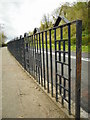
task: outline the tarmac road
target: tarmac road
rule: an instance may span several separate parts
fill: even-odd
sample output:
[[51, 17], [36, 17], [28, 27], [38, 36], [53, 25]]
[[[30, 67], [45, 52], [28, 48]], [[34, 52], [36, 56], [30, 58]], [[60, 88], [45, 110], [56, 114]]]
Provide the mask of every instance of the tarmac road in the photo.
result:
[[[82, 53], [82, 59], [81, 74], [81, 106], [86, 112], [90, 112], [90, 108], [88, 108], [88, 101], [89, 103], [88, 98], [88, 86], [89, 88], [88, 83], [88, 63], [90, 62], [90, 58], [88, 58], [88, 54], [86, 53]], [[76, 57], [75, 52], [72, 52], [71, 55], [71, 96], [72, 100], [76, 101], [75, 100], [75, 81], [76, 77], [75, 79], [76, 75]], [[54, 81], [53, 81], [55, 85], [55, 53], [53, 51], [52, 55], [52, 59], [53, 63], [52, 62], [53, 66], [53, 79]], [[50, 52], [48, 52], [48, 61], [49, 67], [48, 66], [49, 70], [48, 68], [49, 74], [50, 77]], [[64, 74], [67, 78], [68, 76], [68, 71], [66, 66], [64, 69]], [[45, 59], [45, 68], [46, 66], [46, 51], [44, 51], [45, 57], [44, 55]], [[59, 74], [61, 72], [60, 69], [59, 64], [58, 66], [58, 70]], [[66, 56], [66, 62], [68, 62], [68, 56]], [[49, 80], [51, 79], [49, 76]], [[61, 55], [62, 57], [64, 56], [62, 55]]]

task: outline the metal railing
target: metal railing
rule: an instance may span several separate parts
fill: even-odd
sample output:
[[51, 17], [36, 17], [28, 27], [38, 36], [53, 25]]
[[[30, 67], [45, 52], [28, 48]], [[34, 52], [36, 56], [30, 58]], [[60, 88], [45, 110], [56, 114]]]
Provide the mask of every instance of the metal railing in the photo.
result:
[[[75, 20], [77, 21], [69, 22], [60, 26], [57, 26], [47, 30], [37, 33], [30, 35], [24, 34], [24, 37], [19, 36], [21, 37], [19, 39], [10, 41], [8, 44], [8, 49], [17, 60], [37, 81], [40, 84], [46, 89], [49, 94], [50, 92], [52, 97], [53, 97], [55, 93], [56, 101], [58, 101], [59, 97], [63, 98], [61, 102], [63, 106], [65, 101], [68, 103], [68, 110], [70, 115], [71, 113], [71, 25], [76, 24], [76, 82], [75, 80], [76, 86], [75, 95], [76, 101], [75, 99], [76, 108], [75, 112], [76, 116], [76, 118], [80, 118], [80, 97], [81, 83], [80, 85], [81, 79], [81, 53], [82, 27], [82, 21], [80, 20]], [[67, 38], [64, 38], [64, 34], [63, 34], [65, 26], [67, 29]], [[64, 72], [67, 67], [67, 74], [65, 77], [65, 72]], [[66, 48], [66, 47], [66, 42], [68, 46], [68, 48]], [[68, 56], [67, 58], [66, 60], [66, 55]]]

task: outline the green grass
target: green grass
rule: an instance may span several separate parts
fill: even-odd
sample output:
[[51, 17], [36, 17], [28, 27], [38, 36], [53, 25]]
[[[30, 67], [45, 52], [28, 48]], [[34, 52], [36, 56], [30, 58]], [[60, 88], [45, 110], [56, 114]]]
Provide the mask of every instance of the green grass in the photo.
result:
[[[90, 33], [87, 37], [87, 34], [86, 36], [82, 36], [82, 52], [86, 52], [86, 53], [90, 52], [89, 46], [88, 45], [90, 44], [89, 40], [90, 42], [89, 38], [90, 40]], [[76, 38], [74, 37], [72, 38], [71, 39], [71, 51], [74, 51], [75, 53], [76, 49]], [[55, 49], [54, 38], [52, 38], [52, 49], [54, 50]], [[67, 52], [68, 48], [68, 42], [66, 42], [65, 49]], [[50, 48], [49, 43], [49, 38], [47, 41], [48, 45], [48, 50]], [[44, 47], [46, 47], [46, 42], [44, 40]], [[63, 45], [61, 45], [61, 50], [63, 50]], [[58, 50], [58, 46], [57, 44], [57, 48]]]
[[[82, 51], [83, 53], [87, 53], [90, 52], [88, 48], [88, 46], [82, 46]], [[76, 46], [71, 46], [71, 51], [75, 51], [74, 52], [76, 51]]]
[[[88, 53], [89, 52], [90, 54], [89, 44], [90, 46], [90, 39], [89, 41], [90, 37], [90, 33], [89, 35], [83, 36], [82, 37], [82, 52]], [[71, 51], [74, 51], [75, 53], [76, 49], [76, 39], [77, 38], [73, 37], [71, 39]], [[52, 50], [56, 49], [55, 48], [54, 34], [53, 36], [52, 34]], [[50, 42], [49, 44], [50, 40], [49, 42], [49, 35], [47, 38], [47, 43], [49, 51], [50, 49]], [[68, 42], [65, 42], [65, 49], [67, 52], [68, 48]], [[44, 47], [46, 50], [46, 45], [45, 36], [44, 37]], [[63, 50], [63, 44], [62, 43], [64, 42], [61, 42], [61, 50]], [[42, 46], [42, 38], [41, 40], [41, 48]], [[58, 46], [57, 44], [57, 49], [59, 49]], [[58, 40], [60, 39], [59, 37]], [[37, 42], [37, 41], [36, 40], [36, 42]], [[38, 42], [39, 44], [39, 41]], [[39, 45], [38, 46], [39, 48]]]
[[[90, 47], [82, 45], [82, 52], [86, 53], [90, 52], [90, 49], [87, 49]], [[72, 45], [71, 47], [71, 51], [75, 52], [76, 50], [76, 45]], [[56, 49], [55, 48], [55, 45], [53, 43], [52, 45], [52, 50]], [[65, 45], [65, 50], [68, 51], [68, 45]], [[50, 45], [48, 43], [48, 51], [50, 49]], [[61, 44], [61, 50], [63, 50], [63, 46]], [[46, 44], [44, 44], [44, 48], [46, 49]], [[57, 51], [59, 49], [57, 45]]]

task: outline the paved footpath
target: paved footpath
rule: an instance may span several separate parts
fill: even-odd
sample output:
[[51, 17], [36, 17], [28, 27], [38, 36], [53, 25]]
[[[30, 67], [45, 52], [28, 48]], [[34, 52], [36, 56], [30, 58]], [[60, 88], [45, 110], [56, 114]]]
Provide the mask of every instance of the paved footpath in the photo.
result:
[[6, 48], [2, 48], [2, 98], [2, 117], [5, 118], [53, 118], [67, 118], [67, 116], [53, 103], [50, 99], [37, 85], [34, 81], [35, 80], [31, 79], [17, 63], [16, 61]]

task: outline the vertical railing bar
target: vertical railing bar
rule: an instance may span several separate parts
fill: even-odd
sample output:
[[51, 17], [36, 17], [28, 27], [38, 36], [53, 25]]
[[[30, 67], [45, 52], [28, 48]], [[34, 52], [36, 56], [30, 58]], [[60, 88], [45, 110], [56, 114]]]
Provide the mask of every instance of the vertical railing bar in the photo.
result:
[[33, 34], [33, 49], [34, 57], [33, 55], [34, 66], [33, 64], [34, 70], [34, 78], [35, 76], [35, 39]]
[[[65, 41], [63, 41], [63, 51], [65, 51]], [[63, 60], [65, 63], [65, 53], [63, 53]]]
[[[28, 50], [28, 43], [26, 43], [26, 69], [27, 71], [27, 64], [28, 60], [27, 62]], [[26, 38], [26, 42], [27, 42], [27, 36]]]
[[29, 38], [27, 38], [28, 40], [27, 39], [28, 43], [28, 66], [27, 64], [28, 68], [28, 73], [29, 71], [29, 65], [30, 67], [29, 60]]
[[34, 46], [33, 35], [32, 36], [32, 40], [33, 52], [32, 58], [33, 60], [33, 76], [34, 74]]
[[38, 83], [38, 68], [37, 64], [38, 62], [37, 58], [38, 52], [38, 44], [37, 37], [37, 33], [36, 36], [36, 63], [37, 61], [36, 66], [36, 71], [37, 81]]
[[22, 53], [21, 58], [22, 56], [21, 62], [23, 68], [23, 53], [22, 49], [23, 45], [23, 39], [21, 37], [21, 55]]
[[36, 56], [37, 50], [37, 38], [35, 34], [35, 43], [36, 47], [35, 54], [36, 66], [36, 81], [37, 79], [37, 59], [36, 61], [37, 55]]
[[39, 50], [38, 46], [39, 47], [38, 43], [39, 45], [38, 41], [39, 43], [38, 39], [38, 35], [40, 34], [37, 34], [37, 49], [38, 61], [37, 59], [38, 63], [37, 69], [38, 73], [38, 82], [40, 85], [40, 73], [39, 60], [39, 55], [38, 48]]
[[30, 71], [32, 75], [32, 40], [30, 35], [29, 45], [30, 44], [29, 52], [30, 56]]
[[24, 68], [26, 71], [26, 60], [25, 55], [26, 49], [25, 48], [26, 44], [25, 43], [25, 39], [26, 35], [24, 33]]
[[21, 53], [20, 62], [21, 66], [22, 64], [22, 46], [21, 48], [22, 44], [21, 39], [20, 37], [20, 55]]
[[40, 52], [40, 60], [41, 64], [40, 62], [41, 67], [40, 65], [41, 69], [41, 85], [43, 86], [42, 73], [42, 63], [41, 50], [41, 43], [40, 36], [40, 32], [39, 35], [39, 40]]
[[44, 46], [43, 35], [43, 31], [42, 33], [42, 44], [43, 56], [43, 69], [44, 81], [44, 87], [46, 90], [46, 86], [45, 77], [45, 61], [44, 50]]
[[20, 57], [19, 55], [20, 61], [20, 65], [21, 63], [21, 40], [19, 40], [19, 44], [20, 42], [19, 47], [19, 53]]
[[18, 53], [19, 57], [19, 64], [20, 62], [20, 41], [18, 41], [19, 47], [19, 55]]
[[[63, 72], [64, 70], [63, 66], [65, 65], [61, 64], [61, 76], [63, 76]], [[63, 97], [62, 97], [62, 106], [64, 104]], [[62, 95], [63, 96], [63, 89], [61, 92]], [[60, 84], [63, 84], [63, 80], [62, 83]], [[62, 79], [62, 78], [61, 77], [61, 79]]]
[[[35, 37], [35, 33], [34, 36], [34, 47], [35, 45], [34, 49], [35, 53], [34, 51], [34, 61], [36, 58], [36, 44]], [[36, 78], [36, 62], [35, 60], [34, 69], [34, 74]]]
[[69, 104], [68, 103], [69, 114], [71, 114], [71, 45], [70, 34], [71, 32], [70, 27], [70, 23], [68, 26], [68, 78], [69, 80], [68, 85], [69, 93], [68, 91]]
[[23, 44], [23, 39], [21, 37], [21, 55], [22, 53], [21, 58], [22, 56], [21, 62], [23, 68], [23, 48], [22, 50]]
[[38, 34], [36, 35], [37, 45], [37, 54], [38, 52]]
[[[31, 50], [30, 44], [30, 40], [28, 41], [29, 43], [29, 51], [28, 49], [29, 53], [29, 72], [31, 75], [31, 52], [30, 48]], [[28, 39], [29, 39], [29, 38], [28, 37]]]
[[[26, 61], [26, 56], [27, 52], [26, 45], [27, 44], [26, 41], [26, 35], [25, 38], [25, 63], [27, 68], [27, 66]], [[27, 69], [26, 67], [26, 71]]]
[[39, 77], [39, 85], [40, 83], [40, 67], [38, 67], [38, 71]]
[[[61, 31], [60, 29], [61, 35], [61, 41], [63, 38], [63, 28], [61, 26]], [[62, 83], [62, 79], [63, 78], [59, 77], [60, 86]], [[60, 92], [60, 96], [62, 93], [62, 89], [63, 88], [59, 87]], [[61, 52], [60, 54], [60, 62], [61, 60]], [[61, 71], [62, 68], [62, 64], [60, 70], [61, 72], [62, 70]], [[60, 45], [60, 51], [61, 49], [61, 43]]]
[[22, 42], [21, 47], [21, 48], [22, 60], [22, 68], [23, 66], [23, 38], [21, 38], [21, 44]]
[[[58, 45], [59, 50], [61, 50], [61, 42], [59, 40]], [[61, 61], [61, 52], [59, 52], [59, 61]]]
[[51, 34], [51, 30], [49, 30], [49, 36], [50, 48], [50, 62], [51, 74], [51, 94], [53, 98], [53, 71], [52, 58], [52, 47]]
[[22, 58], [21, 63], [22, 61], [22, 68], [23, 66], [23, 48], [22, 50], [23, 44], [23, 39], [21, 37], [21, 48]]
[[[67, 79], [63, 78], [64, 82], [64, 90], [63, 88], [64, 97], [65, 99], [66, 93], [66, 89], [65, 91], [66, 84], [66, 80]], [[65, 41], [63, 41], [63, 51], [65, 51]], [[63, 53], [63, 61], [65, 64], [65, 53]], [[63, 72], [64, 70], [64, 65], [63, 67]], [[63, 103], [64, 105], [64, 102]]]
[[28, 48], [27, 37], [26, 38], [26, 72], [27, 70], [27, 56]]
[[45, 31], [45, 35], [46, 45], [46, 64], [47, 76], [47, 91], [49, 94], [49, 74], [48, 71], [49, 73], [48, 68], [48, 51], [47, 38], [47, 31]]
[[32, 66], [32, 76], [33, 74], [33, 39], [31, 35], [32, 46], [31, 47], [31, 54]]
[[[29, 44], [30, 47], [28, 51], [29, 52], [28, 55], [30, 54], [30, 57], [31, 58], [31, 40], [30, 38], [28, 45]], [[32, 74], [32, 62], [30, 64], [30, 74]], [[30, 62], [31, 62], [31, 60], [31, 59], [30, 60]], [[29, 39], [29, 38], [28, 37], [28, 39]]]
[[21, 63], [22, 56], [21, 51], [21, 38], [19, 41], [20, 44], [19, 45], [20, 49], [19, 47], [19, 51], [20, 57], [19, 55], [20, 59], [20, 65]]
[[23, 66], [25, 70], [25, 42], [23, 37]]
[[30, 46], [29, 50], [30, 58], [30, 66], [31, 76], [32, 74], [32, 40], [30, 35], [29, 42]]
[[31, 67], [31, 76], [32, 74], [32, 40], [30, 35], [30, 41], [29, 39], [30, 43], [29, 41], [30, 45], [30, 49], [29, 52], [30, 50], [30, 55]]
[[[61, 41], [63, 37], [62, 36], [62, 26], [60, 29], [60, 35], [61, 35], [60, 37]], [[61, 50], [61, 42], [59, 40], [58, 48], [59, 46], [59, 50]], [[59, 52], [59, 61], [61, 61], [61, 52]]]
[[58, 101], [58, 89], [57, 78], [57, 74], [56, 76], [57, 70], [57, 61], [56, 63], [57, 58], [57, 54], [56, 50], [57, 50], [56, 37], [56, 29], [54, 29], [54, 35], [55, 47], [55, 75], [56, 81], [55, 79], [56, 91], [56, 101]]
[[[36, 36], [36, 51], [35, 55], [36, 53], [36, 59], [37, 57], [38, 50], [37, 41], [37, 33]], [[37, 75], [38, 69], [37, 62], [37, 58], [36, 60], [36, 77]], [[38, 82], [38, 79], [37, 80]]]

